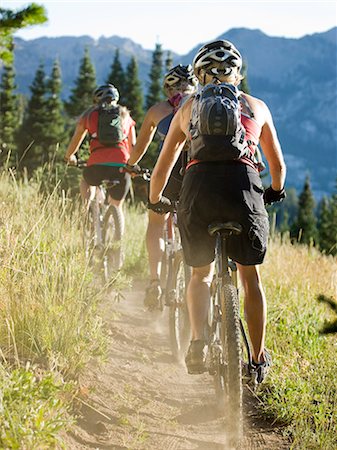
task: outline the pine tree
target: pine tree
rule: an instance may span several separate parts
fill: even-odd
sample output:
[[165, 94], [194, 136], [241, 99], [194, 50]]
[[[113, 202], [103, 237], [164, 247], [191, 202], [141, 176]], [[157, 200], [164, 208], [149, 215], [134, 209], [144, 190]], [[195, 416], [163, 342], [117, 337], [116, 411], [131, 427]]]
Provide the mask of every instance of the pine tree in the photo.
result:
[[133, 56], [128, 64], [127, 69], [128, 77], [126, 81], [126, 93], [125, 104], [130, 110], [133, 118], [138, 126], [139, 126], [143, 117], [143, 97], [141, 85], [138, 75], [138, 67], [137, 62], [134, 56]]
[[63, 103], [60, 96], [62, 89], [62, 85], [60, 65], [58, 59], [54, 62], [50, 79], [47, 84], [48, 90], [48, 95], [46, 107], [47, 107], [47, 116], [49, 125], [48, 128], [47, 144], [50, 146], [54, 146], [58, 143], [62, 143], [65, 138], [65, 121], [63, 109]]
[[84, 55], [80, 63], [80, 65], [78, 77], [75, 82], [75, 86], [72, 90], [72, 93], [66, 106], [67, 111], [69, 115], [73, 118], [77, 117], [85, 110], [92, 105], [93, 101], [93, 93], [96, 87], [96, 76], [95, 69], [92, 63], [90, 58], [89, 49], [85, 47]]
[[309, 177], [307, 175], [305, 182], [303, 190], [299, 197], [298, 212], [297, 219], [294, 225], [294, 230], [298, 239], [303, 243], [309, 244], [317, 242], [318, 237], [318, 233], [316, 223], [317, 221], [315, 215], [315, 203], [313, 195], [311, 190], [310, 181]]
[[173, 66], [173, 59], [171, 51], [167, 51], [165, 63], [165, 73], [167, 73]]
[[[321, 202], [319, 212], [319, 238], [320, 248], [324, 251], [328, 253], [333, 255], [337, 255], [337, 192], [335, 192], [328, 200], [325, 196]], [[336, 190], [337, 188], [337, 182], [336, 184]]]
[[15, 75], [13, 63], [6, 63], [4, 67], [2, 75], [0, 90], [0, 103], [1, 107], [0, 124], [0, 143], [3, 159], [7, 157], [9, 151], [13, 154], [15, 147], [15, 134], [18, 124], [19, 117], [17, 109], [17, 96], [13, 93], [16, 87], [15, 82]]
[[328, 197], [324, 196], [321, 201], [319, 207], [318, 229], [319, 235], [319, 243], [321, 250], [329, 252], [331, 245], [331, 239], [330, 208], [330, 203]]
[[153, 105], [157, 103], [162, 100], [162, 74], [163, 76], [162, 69], [162, 59], [163, 55], [162, 51], [161, 44], [157, 44], [153, 53], [151, 69], [149, 74], [150, 82], [149, 89], [146, 98], [146, 108], [149, 109]]
[[[337, 191], [336, 193], [332, 195], [330, 203], [331, 206], [330, 211], [330, 239], [331, 239], [329, 251], [332, 255], [337, 255]], [[337, 185], [336, 183], [336, 187], [337, 189]]]
[[19, 150], [19, 158], [25, 157], [22, 163], [25, 166], [29, 169], [33, 169], [41, 165], [47, 160], [45, 151], [46, 137], [48, 133], [48, 129], [49, 125], [47, 117], [47, 112], [46, 93], [47, 95], [46, 78], [43, 63], [40, 63], [35, 75], [35, 77], [30, 87], [31, 95], [24, 120], [18, 136]]
[[120, 97], [119, 102], [122, 106], [126, 104], [127, 94], [127, 89], [126, 84], [129, 77], [129, 72], [127, 79], [126, 77], [121, 64], [120, 59], [119, 49], [117, 48], [115, 52], [114, 59], [111, 68], [110, 74], [108, 75], [106, 83], [114, 85], [118, 89]]
[[0, 59], [7, 63], [13, 62], [13, 36], [14, 32], [22, 28], [33, 25], [43, 23], [47, 21], [46, 11], [43, 6], [33, 3], [22, 9], [16, 12], [8, 9], [0, 8]]

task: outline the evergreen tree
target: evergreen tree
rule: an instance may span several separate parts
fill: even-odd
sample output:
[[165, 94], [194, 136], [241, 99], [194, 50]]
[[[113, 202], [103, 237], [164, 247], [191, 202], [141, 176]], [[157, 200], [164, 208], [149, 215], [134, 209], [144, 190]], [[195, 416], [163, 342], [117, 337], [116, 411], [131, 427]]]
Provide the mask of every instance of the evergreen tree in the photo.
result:
[[14, 152], [15, 133], [18, 125], [19, 118], [17, 108], [17, 96], [13, 93], [16, 87], [15, 82], [15, 75], [14, 68], [12, 63], [6, 63], [3, 70], [0, 88], [0, 103], [1, 107], [0, 124], [0, 147], [3, 157], [7, 158], [8, 152]]
[[63, 103], [60, 96], [61, 95], [62, 87], [61, 73], [60, 66], [58, 60], [54, 62], [50, 79], [47, 85], [48, 90], [47, 107], [47, 117], [49, 125], [48, 128], [47, 144], [50, 146], [54, 146], [58, 143], [62, 143], [65, 138], [65, 121], [63, 111]]
[[330, 248], [332, 247], [331, 242], [331, 235], [330, 212], [330, 203], [327, 197], [325, 195], [320, 203], [319, 208], [318, 226], [319, 238], [319, 243], [321, 250], [329, 252]]
[[44, 66], [41, 62], [35, 74], [35, 77], [30, 87], [31, 95], [24, 120], [18, 136], [19, 150], [19, 161], [24, 157], [22, 164], [29, 169], [33, 169], [44, 163], [47, 159], [44, 147], [46, 144], [46, 137], [48, 133], [48, 129], [49, 125], [47, 116], [46, 99], [47, 90], [46, 83], [46, 78], [44, 68]]
[[[330, 203], [330, 239], [331, 239], [330, 243], [329, 252], [333, 255], [337, 255], [337, 191], [336, 193], [332, 195]], [[336, 185], [336, 190], [337, 188], [337, 183]]]
[[16, 31], [25, 27], [46, 22], [47, 20], [45, 7], [33, 3], [22, 9], [15, 12], [8, 9], [0, 8], [0, 60], [9, 63], [13, 61], [13, 35]]
[[141, 84], [138, 75], [138, 68], [137, 61], [133, 55], [127, 67], [128, 78], [127, 78], [125, 86], [126, 86], [126, 95], [125, 104], [130, 110], [133, 118], [139, 126], [143, 117], [143, 98]]
[[315, 215], [315, 203], [313, 195], [311, 190], [310, 181], [309, 177], [307, 175], [305, 182], [303, 190], [299, 196], [298, 213], [294, 226], [295, 237], [296, 237], [303, 243], [309, 244], [317, 242], [318, 234], [316, 223], [317, 221]]
[[146, 98], [146, 108], [149, 109], [153, 105], [157, 103], [162, 100], [162, 65], [163, 67], [162, 59], [163, 55], [161, 45], [157, 43], [155, 49], [153, 53], [151, 69], [149, 74], [150, 82], [149, 89]]
[[75, 82], [75, 86], [72, 90], [72, 94], [70, 96], [69, 101], [66, 105], [67, 113], [73, 118], [78, 117], [85, 110], [90, 107], [93, 103], [93, 93], [96, 87], [96, 76], [95, 69], [91, 61], [89, 52], [88, 48], [85, 48], [84, 55], [80, 63], [80, 65], [78, 77]]
[[173, 59], [171, 51], [167, 51], [165, 63], [165, 73], [167, 73], [173, 66]]
[[[127, 80], [120, 61], [119, 49], [117, 48], [115, 52], [114, 58], [113, 62], [111, 66], [111, 70], [106, 82], [108, 84], [112, 84], [118, 89], [120, 97], [119, 102], [122, 105], [126, 104], [127, 92], [126, 84]], [[128, 75], [127, 79], [129, 77], [129, 73]]]

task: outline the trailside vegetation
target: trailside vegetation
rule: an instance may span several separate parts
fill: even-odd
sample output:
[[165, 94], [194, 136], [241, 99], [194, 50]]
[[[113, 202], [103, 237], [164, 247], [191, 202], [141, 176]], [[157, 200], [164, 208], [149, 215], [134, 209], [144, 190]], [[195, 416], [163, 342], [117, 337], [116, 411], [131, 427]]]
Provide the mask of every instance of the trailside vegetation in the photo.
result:
[[33, 25], [41, 24], [47, 21], [46, 11], [44, 7], [35, 3], [31, 3], [24, 8], [16, 11], [10, 10], [11, 9], [0, 8], [0, 59], [6, 63], [11, 63], [13, 60], [13, 34], [18, 30]]

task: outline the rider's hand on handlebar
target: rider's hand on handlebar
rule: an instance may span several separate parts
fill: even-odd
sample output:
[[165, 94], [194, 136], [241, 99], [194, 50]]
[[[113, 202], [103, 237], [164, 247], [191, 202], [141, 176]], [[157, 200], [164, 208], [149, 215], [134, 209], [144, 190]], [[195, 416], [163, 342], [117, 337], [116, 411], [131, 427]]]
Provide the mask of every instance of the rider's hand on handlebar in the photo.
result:
[[137, 164], [131, 165], [127, 163], [123, 168], [122, 167], [123, 172], [127, 172], [128, 173], [132, 175], [130, 176], [135, 176], [141, 174], [142, 170], [140, 166]]
[[77, 166], [77, 159], [75, 155], [72, 155], [68, 157], [66, 156], [65, 155], [64, 160], [68, 165], [73, 166]]
[[173, 205], [169, 199], [163, 196], [162, 196], [160, 200], [156, 203], [152, 203], [148, 200], [147, 208], [159, 214], [165, 214], [169, 212], [173, 211]]
[[265, 205], [270, 205], [276, 202], [279, 202], [286, 198], [286, 192], [284, 188], [278, 191], [274, 190], [270, 185], [264, 192], [263, 196]]

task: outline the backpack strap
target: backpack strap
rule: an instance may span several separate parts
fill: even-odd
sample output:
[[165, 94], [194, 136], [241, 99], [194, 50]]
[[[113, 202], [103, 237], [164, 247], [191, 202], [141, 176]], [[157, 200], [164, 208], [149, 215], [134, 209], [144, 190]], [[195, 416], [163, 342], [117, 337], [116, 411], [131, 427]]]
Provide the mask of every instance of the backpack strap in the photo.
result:
[[242, 91], [241, 90], [239, 97], [240, 102], [242, 103], [247, 110], [250, 116], [250, 118], [255, 118], [255, 115], [250, 106], [246, 98], [242, 95]]

